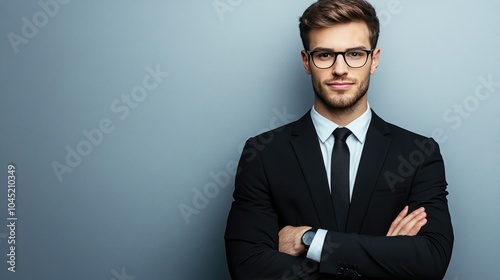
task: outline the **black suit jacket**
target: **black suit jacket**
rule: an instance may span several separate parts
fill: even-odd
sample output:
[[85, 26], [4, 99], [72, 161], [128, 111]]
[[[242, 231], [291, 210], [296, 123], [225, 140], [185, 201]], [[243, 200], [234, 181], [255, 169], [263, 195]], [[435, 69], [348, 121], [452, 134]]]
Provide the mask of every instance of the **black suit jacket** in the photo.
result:
[[[375, 279], [443, 279], [450, 260], [453, 242], [453, 232], [448, 207], [444, 166], [437, 142], [385, 122], [374, 113], [367, 134], [355, 182], [347, 224], [346, 232], [338, 232], [326, 174], [317, 135], [309, 112], [297, 121], [247, 140], [241, 157], [235, 183], [234, 199], [228, 218], [225, 236], [227, 261], [232, 279], [342, 279], [346, 278]], [[305, 225], [328, 230], [320, 264], [309, 260], [304, 255], [296, 257], [278, 252], [278, 231], [286, 225], [299, 226]], [[410, 212], [421, 206], [425, 207], [428, 221], [417, 236], [385, 237], [390, 225], [405, 205], [410, 205]]]

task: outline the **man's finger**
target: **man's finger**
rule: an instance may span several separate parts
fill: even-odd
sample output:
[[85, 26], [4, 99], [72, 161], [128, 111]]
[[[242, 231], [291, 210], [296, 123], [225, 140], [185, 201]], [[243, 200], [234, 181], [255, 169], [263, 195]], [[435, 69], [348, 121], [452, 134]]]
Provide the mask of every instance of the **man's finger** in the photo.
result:
[[[401, 220], [395, 229], [392, 234], [392, 236], [401, 235], [406, 235], [411, 228], [415, 225], [415, 221], [416, 223], [426, 217], [424, 216], [419, 216], [426, 210], [422, 207], [414, 211]], [[403, 231], [404, 228], [404, 233]]]
[[405, 208], [398, 216], [391, 225], [390, 231], [388, 232], [387, 236], [407, 235], [411, 235], [411, 233], [415, 232], [414, 227], [417, 226], [418, 230], [414, 235], [420, 230], [421, 226], [419, 228], [416, 224], [426, 218], [425, 208], [421, 207], [419, 209], [415, 210], [404, 218], [400, 219], [400, 217], [403, 213], [409, 211]]
[[401, 212], [400, 212], [396, 218], [391, 224], [390, 228], [387, 234], [387, 236], [392, 236], [396, 228], [400, 222], [407, 214], [408, 210], [408, 206], [405, 206]]
[[412, 236], [413, 236], [417, 235], [421, 228], [427, 223], [427, 219], [424, 218], [415, 224], [415, 226], [411, 229], [407, 235]]
[[[396, 235], [415, 235], [420, 230], [421, 226], [419, 226], [421, 221], [425, 219], [426, 218], [426, 214], [427, 213], [423, 212], [422, 213], [415, 215], [408, 215], [405, 219], [404, 218], [400, 224], [399, 231], [398, 229]], [[415, 230], [416, 228], [417, 230], [416, 232], [412, 234]]]

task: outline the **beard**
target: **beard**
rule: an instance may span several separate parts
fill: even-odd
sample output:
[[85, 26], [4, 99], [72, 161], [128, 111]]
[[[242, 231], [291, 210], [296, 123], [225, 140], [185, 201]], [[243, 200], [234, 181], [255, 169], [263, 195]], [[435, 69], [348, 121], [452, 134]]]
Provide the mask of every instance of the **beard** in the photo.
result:
[[337, 114], [341, 114], [353, 112], [356, 107], [360, 104], [360, 100], [365, 96], [368, 90], [369, 86], [370, 78], [370, 74], [364, 79], [359, 82], [360, 83], [355, 83], [355, 86], [347, 91], [334, 91], [328, 88], [328, 83], [331, 83], [335, 81], [341, 81], [356, 82], [348, 79], [336, 78], [330, 80], [313, 82], [313, 86], [316, 97], [330, 112], [334, 112]]

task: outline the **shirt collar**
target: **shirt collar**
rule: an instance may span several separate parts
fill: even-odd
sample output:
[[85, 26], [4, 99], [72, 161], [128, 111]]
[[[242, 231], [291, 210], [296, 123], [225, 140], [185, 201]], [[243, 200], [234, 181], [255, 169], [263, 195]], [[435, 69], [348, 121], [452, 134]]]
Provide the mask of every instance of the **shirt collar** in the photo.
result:
[[[369, 104], [367, 104], [367, 110], [359, 117], [344, 127], [349, 129], [358, 141], [363, 144], [366, 138], [367, 131], [372, 117], [372, 113]], [[313, 106], [311, 110], [311, 117], [320, 141], [324, 143], [329, 137], [331, 137], [333, 132], [339, 125], [329, 120], [318, 113]]]

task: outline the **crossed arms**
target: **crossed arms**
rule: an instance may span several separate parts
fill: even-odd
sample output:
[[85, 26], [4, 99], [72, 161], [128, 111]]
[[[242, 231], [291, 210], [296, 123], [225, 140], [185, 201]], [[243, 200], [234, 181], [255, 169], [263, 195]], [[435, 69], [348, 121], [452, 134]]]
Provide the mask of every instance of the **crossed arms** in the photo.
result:
[[[415, 236], [427, 222], [425, 208], [421, 207], [408, 214], [408, 206], [405, 207], [391, 224], [386, 236]], [[302, 243], [301, 238], [304, 233], [313, 227], [307, 226], [300, 226], [296, 227], [292, 226], [286, 226], [278, 232], [279, 238], [278, 247], [280, 252], [294, 256], [299, 256], [302, 254], [306, 253], [306, 249]]]
[[[297, 211], [283, 206], [283, 199], [289, 199], [288, 195], [282, 192], [287, 189], [274, 190], [271, 186], [285, 178], [292, 181], [300, 176], [284, 172], [274, 176], [276, 169], [282, 168], [273, 161], [259, 153], [253, 154], [252, 160], [246, 160], [242, 157], [235, 184], [234, 200], [228, 219], [225, 237], [228, 266], [233, 279], [344, 279], [354, 277], [365, 279], [442, 279], [446, 271], [451, 255], [453, 236], [446, 198], [446, 183], [444, 179], [444, 166], [438, 148], [434, 152], [426, 157], [416, 170], [411, 180], [412, 190], [407, 200], [407, 205], [386, 229], [386, 236], [367, 234], [354, 234], [340, 233], [329, 229], [326, 236], [320, 262], [316, 263], [306, 258], [305, 249], [301, 244], [300, 236], [313, 225], [306, 222], [292, 223], [293, 217], [303, 215], [299, 220], [303, 221], [314, 220], [313, 214], [293, 212]], [[338, 278], [338, 275], [345, 271], [344, 278]], [[287, 158], [282, 162], [291, 162]], [[251, 148], [247, 142], [246, 148]]]

